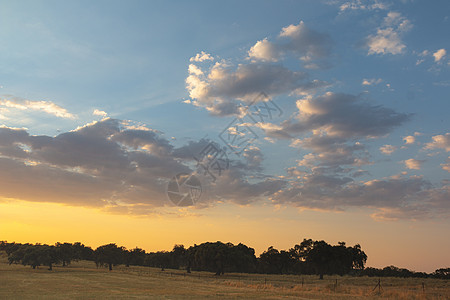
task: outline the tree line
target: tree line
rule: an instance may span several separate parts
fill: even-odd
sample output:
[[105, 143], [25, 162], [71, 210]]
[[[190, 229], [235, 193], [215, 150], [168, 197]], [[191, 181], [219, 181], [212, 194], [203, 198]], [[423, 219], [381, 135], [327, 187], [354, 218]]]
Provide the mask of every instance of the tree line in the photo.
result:
[[344, 242], [340, 242], [336, 245], [331, 245], [324, 241], [315, 241], [311, 239], [305, 239], [288, 250], [278, 250], [271, 246], [257, 257], [254, 249], [240, 243], [236, 245], [231, 243], [213, 242], [208, 242], [186, 248], [182, 245], [175, 245], [171, 251], [147, 252], [141, 248], [127, 249], [114, 243], [99, 246], [95, 250], [79, 242], [75, 243], [57, 243], [53, 245], [9, 243], [5, 241], [0, 242], [0, 250], [6, 251], [9, 263], [28, 265], [34, 269], [40, 266], [47, 266], [50, 271], [55, 264], [69, 265], [72, 261], [85, 260], [94, 262], [97, 267], [106, 267], [111, 271], [116, 265], [158, 267], [163, 271], [167, 269], [184, 269], [189, 273], [193, 271], [207, 271], [219, 275], [232, 272], [241, 273], [290, 274], [318, 275], [321, 280], [324, 275], [347, 275], [386, 276], [409, 277], [426, 277], [449, 278], [450, 269], [439, 269], [431, 274], [413, 272], [391, 266], [383, 269], [365, 268], [367, 257], [359, 244], [350, 247]]

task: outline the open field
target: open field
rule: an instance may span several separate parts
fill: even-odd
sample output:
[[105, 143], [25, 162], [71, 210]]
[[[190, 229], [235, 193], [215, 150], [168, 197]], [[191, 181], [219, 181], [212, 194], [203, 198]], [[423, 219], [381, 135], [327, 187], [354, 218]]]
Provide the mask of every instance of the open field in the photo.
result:
[[377, 283], [377, 278], [328, 276], [322, 281], [315, 276], [271, 275], [253, 274], [228, 274], [218, 277], [206, 272], [195, 272], [188, 274], [180, 270], [167, 270], [163, 272], [159, 269], [143, 267], [131, 267], [117, 266], [111, 273], [105, 268], [97, 269], [94, 263], [85, 261], [75, 262], [68, 267], [55, 266], [53, 271], [48, 271], [46, 266], [34, 270], [27, 266], [8, 264], [5, 256], [0, 256], [0, 299], [85, 299], [89, 298], [110, 299], [126, 298], [177, 299], [219, 298], [226, 299], [356, 299], [450, 299], [450, 281], [433, 279], [417, 279], [381, 278], [382, 288], [381, 294], [373, 290]]

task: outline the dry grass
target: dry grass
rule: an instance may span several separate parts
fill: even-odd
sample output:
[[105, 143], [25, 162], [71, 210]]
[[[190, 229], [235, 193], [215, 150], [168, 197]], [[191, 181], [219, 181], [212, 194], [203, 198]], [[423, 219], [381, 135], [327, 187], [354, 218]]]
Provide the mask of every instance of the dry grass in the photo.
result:
[[[427, 279], [416, 279], [382, 278], [382, 292], [372, 291], [377, 282], [377, 278], [338, 277], [328, 277], [324, 280], [318, 280], [316, 276], [271, 275], [251, 274], [228, 274], [218, 277], [206, 272], [195, 272], [188, 274], [180, 270], [167, 270], [163, 272], [156, 268], [118, 266], [111, 272], [104, 268], [97, 269], [92, 262], [77, 262], [68, 267], [56, 266], [52, 272], [43, 267], [35, 270], [21, 265], [9, 265], [3, 255], [0, 259], [0, 299], [90, 299], [94, 298], [105, 299], [129, 299], [140, 298], [163, 299], [197, 299], [201, 298], [246, 299], [430, 299], [450, 299], [450, 282], [445, 280]], [[425, 290], [422, 289], [422, 283], [425, 283]]]

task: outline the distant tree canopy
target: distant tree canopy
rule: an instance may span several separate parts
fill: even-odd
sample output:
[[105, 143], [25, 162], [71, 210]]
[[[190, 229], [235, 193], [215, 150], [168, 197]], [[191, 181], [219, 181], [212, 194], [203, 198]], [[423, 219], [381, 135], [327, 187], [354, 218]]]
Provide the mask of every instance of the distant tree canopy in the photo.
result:
[[185, 269], [189, 274], [191, 270], [200, 271], [207, 271], [219, 275], [230, 272], [247, 273], [286, 274], [314, 274], [320, 277], [333, 274], [342, 275], [348, 274], [364, 276], [427, 277], [450, 279], [450, 268], [441, 268], [430, 274], [415, 272], [391, 266], [382, 269], [370, 268], [365, 268], [367, 257], [359, 244], [349, 247], [344, 242], [340, 242], [336, 245], [331, 245], [323, 241], [315, 241], [311, 239], [305, 239], [288, 250], [279, 250], [271, 246], [257, 258], [253, 249], [241, 243], [237, 245], [231, 243], [213, 242], [208, 242], [186, 248], [182, 245], [175, 245], [171, 251], [162, 251], [146, 253], [143, 249], [137, 247], [130, 250], [112, 243], [100, 246], [95, 250], [80, 243], [57, 243], [53, 245], [8, 243], [0, 240], [0, 251], [5, 251], [8, 256], [9, 263], [28, 265], [34, 269], [40, 266], [47, 266], [50, 271], [55, 264], [68, 265], [73, 261], [82, 260], [94, 261], [97, 266], [105, 266], [111, 271], [115, 265], [157, 267], [164, 271], [166, 269]]

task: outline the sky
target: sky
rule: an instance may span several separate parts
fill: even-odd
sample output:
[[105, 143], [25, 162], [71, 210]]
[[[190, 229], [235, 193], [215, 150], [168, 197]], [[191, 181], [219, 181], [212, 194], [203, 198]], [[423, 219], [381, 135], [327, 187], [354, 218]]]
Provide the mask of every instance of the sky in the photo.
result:
[[367, 266], [380, 267], [393, 265], [427, 273], [450, 265], [450, 152], [450, 52], [450, 3], [446, 1], [403, 0], [241, 1], [0, 1], [0, 240], [47, 243], [80, 241], [93, 247], [112, 242], [131, 248], [138, 246], [148, 251], [169, 250], [176, 244], [192, 245], [208, 241], [241, 242], [261, 253], [270, 246], [286, 250], [308, 237], [333, 243], [360, 244], [368, 256]]

